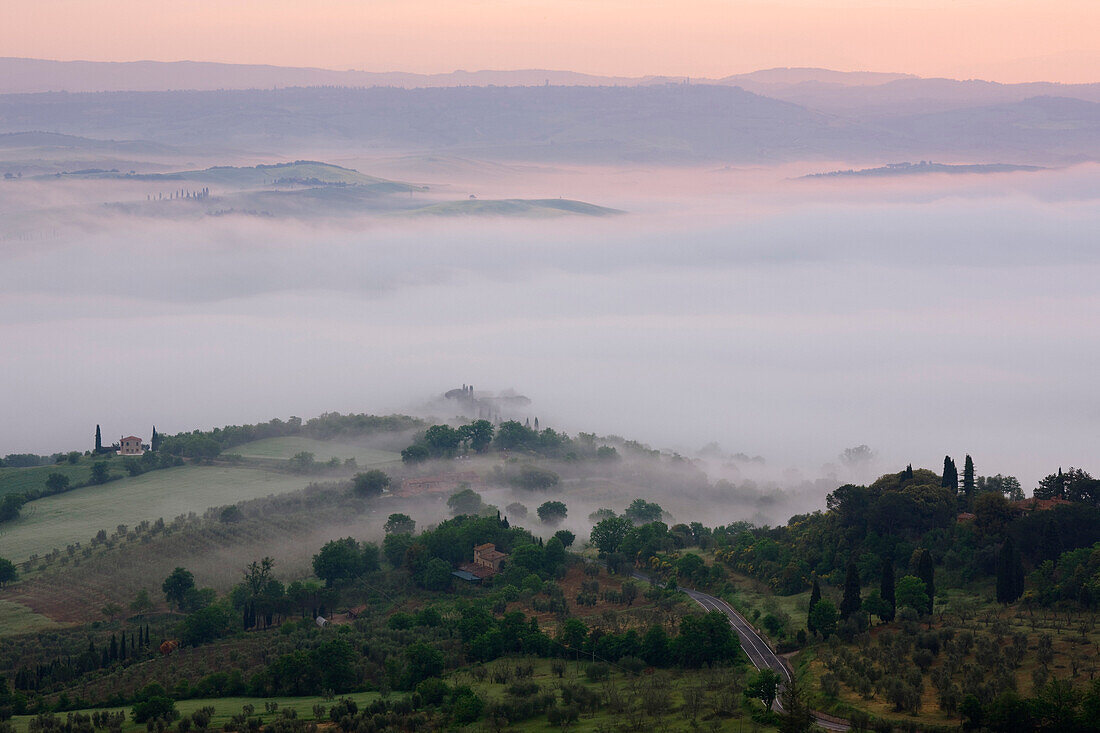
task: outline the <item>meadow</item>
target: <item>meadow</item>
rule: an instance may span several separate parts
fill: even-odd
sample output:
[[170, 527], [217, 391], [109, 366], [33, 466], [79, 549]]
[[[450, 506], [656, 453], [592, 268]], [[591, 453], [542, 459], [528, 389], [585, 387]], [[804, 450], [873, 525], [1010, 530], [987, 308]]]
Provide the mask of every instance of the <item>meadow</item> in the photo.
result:
[[354, 458], [358, 467], [383, 465], [400, 462], [400, 453], [381, 450], [345, 443], [318, 440], [297, 436], [288, 436], [258, 440], [237, 446], [227, 451], [245, 458], [286, 460], [302, 452], [313, 453], [315, 461], [324, 463], [335, 457], [342, 462], [350, 458]]
[[[76, 464], [63, 463], [54, 465], [22, 468], [0, 468], [0, 496], [11, 493], [26, 493], [32, 491], [40, 491], [46, 489], [46, 480], [50, 474], [57, 473], [64, 475], [69, 478], [71, 485], [90, 481], [92, 461], [82, 458], [80, 462]], [[111, 466], [115, 474], [121, 473], [121, 463], [116, 462]]]
[[120, 524], [131, 525], [144, 520], [171, 519], [182, 514], [201, 513], [208, 508], [302, 489], [310, 480], [306, 477], [276, 473], [243, 467], [186, 465], [147, 473], [40, 499], [26, 504], [19, 519], [4, 524], [0, 533], [0, 556], [19, 561], [79, 542], [87, 542], [101, 529], [112, 531]]

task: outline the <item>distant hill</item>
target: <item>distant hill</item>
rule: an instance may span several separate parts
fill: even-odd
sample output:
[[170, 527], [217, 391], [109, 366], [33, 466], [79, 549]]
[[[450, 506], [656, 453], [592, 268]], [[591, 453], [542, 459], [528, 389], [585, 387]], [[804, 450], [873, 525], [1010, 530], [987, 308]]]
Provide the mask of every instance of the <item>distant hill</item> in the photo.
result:
[[463, 200], [436, 204], [407, 211], [402, 215], [423, 216], [528, 216], [532, 217], [569, 215], [606, 216], [621, 214], [625, 212], [579, 201], [564, 199], [505, 199], [501, 200]]
[[105, 152], [135, 154], [166, 154], [177, 152], [170, 146], [138, 140], [123, 141], [94, 139], [51, 132], [30, 131], [0, 134], [0, 150], [9, 151], [31, 150], [36, 151], [52, 150]]
[[666, 84], [628, 87], [465, 87], [418, 89], [374, 88], [369, 89], [307, 88], [208, 92], [0, 95], [0, 133], [34, 129], [84, 137], [141, 140], [182, 147], [280, 151], [306, 148], [345, 156], [357, 153], [434, 156], [485, 160], [609, 164], [687, 164], [707, 162], [765, 164], [795, 160], [849, 160], [918, 159], [1009, 160], [1038, 165], [1100, 159], [1100, 103], [1046, 95], [1009, 102], [881, 116], [827, 114], [731, 86]]
[[122, 173], [118, 171], [88, 170], [59, 174], [66, 177], [124, 179], [157, 182], [185, 181], [203, 184], [214, 184], [238, 188], [253, 188], [284, 185], [315, 186], [335, 185], [365, 187], [378, 192], [403, 192], [423, 190], [423, 187], [369, 176], [352, 169], [315, 161], [296, 161], [292, 163], [261, 165], [250, 167], [218, 166], [201, 170], [164, 173]]
[[844, 177], [890, 177], [939, 173], [958, 174], [982, 174], [1012, 172], [1026, 172], [1046, 170], [1046, 168], [1039, 166], [1004, 164], [971, 164], [967, 165], [943, 164], [922, 161], [918, 163], [906, 162], [859, 170], [841, 170], [811, 174], [799, 177], [803, 179]]

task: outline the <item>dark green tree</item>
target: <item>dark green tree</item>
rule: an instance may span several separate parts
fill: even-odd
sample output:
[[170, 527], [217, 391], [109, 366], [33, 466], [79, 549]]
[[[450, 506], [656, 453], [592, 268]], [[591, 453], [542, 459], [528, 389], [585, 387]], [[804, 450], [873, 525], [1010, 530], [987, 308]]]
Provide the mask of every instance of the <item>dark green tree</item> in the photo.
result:
[[176, 567], [173, 571], [165, 580], [162, 585], [162, 590], [168, 603], [176, 605], [177, 609], [181, 609], [189, 591], [196, 587], [192, 573], [181, 567]]
[[943, 473], [941, 481], [941, 487], [949, 488], [953, 492], [958, 492], [958, 474], [956, 466], [953, 460], [950, 456], [945, 456]]
[[818, 633], [813, 623], [813, 611], [815, 606], [821, 599], [821, 592], [818, 580], [815, 576], [813, 581], [807, 614], [807, 629], [812, 633]]
[[402, 462], [408, 465], [418, 464], [427, 460], [431, 457], [429, 449], [425, 445], [415, 444], [401, 450]]
[[350, 537], [327, 542], [313, 558], [312, 563], [314, 574], [319, 578], [325, 581], [327, 587], [332, 587], [339, 581], [351, 579], [357, 577], [363, 573], [363, 554], [358, 542]]
[[590, 535], [590, 541], [602, 553], [613, 553], [617, 551], [627, 536], [633, 529], [632, 523], [624, 518], [612, 516], [598, 522], [593, 528]]
[[810, 620], [816, 632], [820, 634], [822, 638], [827, 638], [836, 632], [837, 628], [838, 616], [836, 606], [830, 601], [826, 599], [822, 599], [815, 604], [810, 614]]
[[464, 488], [448, 498], [447, 504], [453, 515], [475, 515], [479, 513], [482, 507], [482, 498], [479, 494], [468, 488]]
[[377, 469], [373, 469], [365, 472], [356, 474], [353, 479], [353, 489], [356, 494], [363, 497], [373, 497], [381, 495], [391, 484], [391, 478], [383, 471]]
[[102, 452], [103, 449], [100, 425], [97, 424], [95, 432], [95, 443], [94, 452], [98, 454]]
[[47, 489], [52, 493], [60, 493], [68, 489], [70, 482], [69, 476], [59, 473], [50, 473], [47, 478], [45, 484]]
[[162, 438], [161, 434], [158, 433], [154, 425], [152, 429], [152, 432], [150, 444], [150, 450], [154, 452], [159, 450], [161, 444]]
[[561, 523], [567, 517], [567, 507], [562, 501], [547, 501], [538, 507], [537, 513], [541, 521], [546, 524], [556, 525]]
[[0, 588], [4, 587], [7, 583], [13, 582], [18, 579], [18, 575], [16, 567], [11, 561], [5, 558], [0, 558]]
[[860, 580], [857, 567], [855, 563], [850, 561], [847, 566], [846, 576], [844, 588], [844, 592], [839, 611], [841, 618], [846, 620], [854, 613], [858, 612], [862, 605]]
[[784, 686], [779, 695], [780, 706], [778, 730], [782, 733], [807, 733], [815, 728], [816, 718], [807, 698], [805, 690], [795, 674]]
[[970, 455], [966, 454], [964, 462], [964, 468], [962, 486], [962, 491], [964, 504], [964, 508], [969, 512], [975, 492], [975, 469], [973, 461]]
[[559, 530], [555, 532], [554, 537], [558, 538], [562, 543], [563, 547], [567, 548], [573, 545], [575, 538], [575, 534], [568, 530]]
[[1020, 555], [1011, 536], [1008, 536], [1003, 544], [998, 556], [997, 569], [996, 592], [997, 601], [1003, 604], [1013, 603], [1023, 595], [1024, 587], [1024, 572]]
[[886, 615], [881, 616], [882, 620], [886, 622], [892, 621], [895, 615], [896, 609], [895, 582], [895, 576], [893, 562], [890, 557], [883, 558], [881, 574], [880, 594], [883, 600], [888, 606]]
[[624, 516], [639, 525], [661, 520], [663, 509], [659, 504], [641, 499], [635, 499], [624, 513]]
[[921, 554], [918, 566], [918, 577], [924, 582], [928, 599], [928, 606], [924, 609], [918, 609], [925, 613], [931, 613], [934, 606], [935, 591], [934, 578], [934, 566], [931, 554], [926, 548]]
[[468, 442], [470, 448], [479, 453], [484, 452], [492, 442], [494, 431], [492, 424], [487, 420], [481, 419], [460, 427], [458, 431], [461, 439]]
[[410, 534], [414, 532], [416, 524], [414, 520], [406, 514], [402, 513], [394, 513], [389, 515], [388, 519], [384, 526], [384, 530], [387, 534], [400, 533]]
[[91, 482], [98, 485], [106, 483], [110, 479], [109, 467], [107, 463], [102, 461], [94, 463], [91, 469]]
[[747, 698], [760, 700], [768, 711], [772, 710], [782, 679], [780, 674], [770, 669], [765, 668], [759, 670], [747, 680], [743, 693]]
[[920, 578], [910, 575], [906, 575], [897, 582], [896, 591], [897, 595], [896, 602], [899, 607], [911, 607], [919, 613], [924, 613], [930, 603], [925, 584]]

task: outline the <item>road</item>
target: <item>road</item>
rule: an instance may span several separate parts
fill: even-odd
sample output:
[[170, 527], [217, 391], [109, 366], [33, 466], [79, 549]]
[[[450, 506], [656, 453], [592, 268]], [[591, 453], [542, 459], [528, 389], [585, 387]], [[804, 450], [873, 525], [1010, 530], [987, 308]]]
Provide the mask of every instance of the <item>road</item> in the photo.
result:
[[[791, 676], [786, 664], [773, 652], [767, 643], [756, 631], [747, 620], [722, 599], [694, 590], [681, 587], [680, 590], [707, 611], [718, 611], [726, 615], [739, 638], [743, 649], [755, 667], [759, 669], [769, 668], [779, 673], [782, 680], [789, 681]], [[850, 726], [837, 720], [822, 717], [815, 714], [817, 725], [828, 731], [849, 731]], [[651, 582], [650, 578], [635, 570], [632, 574], [636, 579]], [[782, 710], [781, 704], [776, 700], [775, 709]]]

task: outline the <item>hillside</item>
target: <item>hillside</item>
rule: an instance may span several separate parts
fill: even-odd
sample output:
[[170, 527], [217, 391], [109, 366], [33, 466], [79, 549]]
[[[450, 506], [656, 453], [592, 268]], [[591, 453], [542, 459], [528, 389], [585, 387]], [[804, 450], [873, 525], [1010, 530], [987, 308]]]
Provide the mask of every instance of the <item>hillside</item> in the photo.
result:
[[504, 199], [502, 200], [462, 200], [432, 205], [414, 209], [401, 213], [408, 216], [509, 216], [544, 217], [568, 215], [600, 216], [609, 216], [624, 213], [620, 211], [583, 202], [565, 199]]

